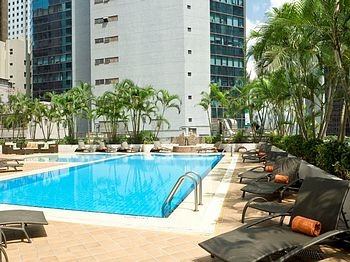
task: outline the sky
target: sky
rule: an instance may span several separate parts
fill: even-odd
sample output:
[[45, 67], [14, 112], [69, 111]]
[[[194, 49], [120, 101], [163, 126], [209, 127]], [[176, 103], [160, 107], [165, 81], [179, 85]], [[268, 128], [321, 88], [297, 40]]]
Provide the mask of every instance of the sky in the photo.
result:
[[[288, 2], [292, 2], [292, 0], [246, 0], [246, 24], [247, 40], [248, 40], [250, 31], [255, 28], [266, 20], [266, 16], [265, 15], [268, 11], [272, 10], [273, 7], [277, 7], [277, 8], [281, 6], [285, 3]], [[250, 59], [247, 63], [247, 69], [248, 75], [250, 72], [251, 78], [250, 76], [251, 79], [255, 77], [256, 76], [254, 68], [254, 63], [255, 62]], [[253, 44], [252, 41], [248, 41], [248, 47], [252, 44]]]

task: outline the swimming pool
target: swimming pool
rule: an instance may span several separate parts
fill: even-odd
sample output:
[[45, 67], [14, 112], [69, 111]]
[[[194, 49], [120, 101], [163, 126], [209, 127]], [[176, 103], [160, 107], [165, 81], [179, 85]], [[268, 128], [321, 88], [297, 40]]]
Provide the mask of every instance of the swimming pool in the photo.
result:
[[165, 214], [162, 214], [162, 206], [164, 201], [180, 176], [189, 171], [197, 172], [203, 179], [219, 161], [223, 155], [171, 155], [151, 154], [139, 155], [129, 155], [119, 158], [106, 160], [37, 174], [13, 179], [0, 181], [0, 203], [64, 209], [129, 215], [159, 217], [167, 217], [183, 200], [192, 190], [193, 186], [190, 180], [186, 179], [172, 200]]
[[25, 161], [32, 162], [86, 162], [103, 159], [119, 156], [120, 156], [120, 154], [116, 155], [117, 154], [105, 154], [103, 153], [95, 154], [81, 153], [83, 154], [59, 155], [47, 155], [37, 156], [27, 157], [26, 156]]

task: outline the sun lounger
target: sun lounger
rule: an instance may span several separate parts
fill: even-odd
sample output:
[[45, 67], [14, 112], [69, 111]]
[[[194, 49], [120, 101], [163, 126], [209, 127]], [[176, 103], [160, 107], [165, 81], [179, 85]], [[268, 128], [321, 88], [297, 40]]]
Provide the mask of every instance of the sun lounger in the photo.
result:
[[122, 142], [121, 146], [117, 149], [117, 152], [124, 152], [131, 153], [136, 152], [134, 148], [132, 147], [125, 141], [126, 142]]
[[[298, 191], [302, 182], [302, 181], [299, 177], [298, 173], [301, 163], [300, 159], [293, 157], [283, 158], [278, 160], [279, 163], [278, 167], [274, 171], [274, 176], [271, 177], [271, 181], [261, 181], [257, 180], [249, 183], [241, 189], [243, 199], [245, 196], [246, 192], [266, 196], [272, 196], [279, 195], [279, 199], [282, 200], [284, 195], [287, 191]], [[286, 183], [281, 183], [275, 178], [280, 175], [280, 174], [287, 178]]]
[[18, 168], [23, 167], [24, 163], [20, 162], [23, 159], [13, 159], [1, 158], [0, 161], [0, 169], [2, 168], [6, 168], [6, 170], [10, 170], [11, 167], [13, 171], [18, 171], [17, 167]]
[[198, 153], [200, 153], [205, 152], [203, 153], [212, 152], [221, 152], [224, 150], [221, 147], [222, 142], [220, 141], [221, 142], [217, 142], [212, 146], [205, 146], [198, 149]]
[[0, 212], [0, 228], [5, 233], [2, 236], [2, 240], [6, 247], [6, 233], [5, 235], [6, 230], [11, 230], [22, 231], [30, 244], [31, 240], [26, 230], [26, 226], [29, 224], [43, 225], [47, 225], [48, 223], [42, 211], [26, 210], [5, 210]]
[[154, 147], [149, 151], [152, 152], [171, 152], [172, 150], [171, 148], [163, 147], [161, 143], [159, 142], [161, 141], [155, 141], [154, 143]]
[[[225, 261], [238, 261], [243, 262], [260, 261], [264, 259], [269, 259], [269, 261], [284, 261], [313, 246], [321, 244], [327, 241], [335, 245], [342, 240], [349, 239], [350, 233], [350, 228], [341, 228], [339, 225], [341, 215], [344, 215], [343, 208], [349, 189], [349, 181], [340, 180], [317, 177], [307, 177], [304, 182], [297, 197], [295, 204], [291, 213], [283, 214], [278, 214], [264, 218], [256, 222], [246, 225], [199, 243], [200, 246], [214, 256]], [[298, 217], [308, 221], [312, 219], [314, 225], [321, 225], [310, 229], [315, 229], [311, 234], [305, 233], [300, 233], [300, 228], [293, 221]], [[274, 223], [273, 218], [278, 218], [282, 216], [289, 216], [291, 221], [287, 224]]]

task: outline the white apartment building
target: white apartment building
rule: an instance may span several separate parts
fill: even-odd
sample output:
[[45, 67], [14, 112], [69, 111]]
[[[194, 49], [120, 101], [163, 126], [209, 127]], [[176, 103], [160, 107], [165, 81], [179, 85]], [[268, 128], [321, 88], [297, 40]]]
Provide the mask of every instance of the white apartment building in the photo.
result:
[[[30, 0], [8, 0], [8, 37], [9, 39], [13, 39], [24, 38], [26, 30], [26, 27], [28, 30], [26, 31], [31, 32], [31, 5], [32, 1]], [[30, 36], [29, 33], [28, 36]]]
[[[0, 41], [0, 77], [2, 80], [2, 85], [3, 95], [2, 100], [7, 102], [7, 96], [16, 92], [25, 92], [25, 85], [26, 81], [25, 76], [25, 44], [23, 40], [17, 39], [12, 39], [5, 42]], [[8, 83], [8, 89], [5, 88], [5, 81], [9, 82]]]
[[108, 90], [112, 90], [115, 83], [124, 79], [130, 79], [140, 86], [151, 85], [157, 89], [167, 89], [170, 93], [179, 95], [182, 101], [182, 106], [180, 115], [174, 110], [169, 110], [166, 117], [171, 124], [170, 130], [164, 129], [161, 136], [176, 136], [183, 132], [193, 131], [199, 135], [209, 135], [209, 125], [206, 112], [198, 104], [201, 99], [200, 92], [209, 91], [210, 77], [210, 46], [209, 1], [187, 0], [168, 0], [164, 1], [154, 0], [91, 0], [90, 4], [91, 30], [91, 82], [94, 86], [95, 95], [101, 95]]

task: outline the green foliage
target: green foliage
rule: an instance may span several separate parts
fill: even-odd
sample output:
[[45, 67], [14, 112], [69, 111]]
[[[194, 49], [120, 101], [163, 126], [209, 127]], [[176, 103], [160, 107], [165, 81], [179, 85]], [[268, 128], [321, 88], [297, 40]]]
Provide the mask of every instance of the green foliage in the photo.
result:
[[216, 134], [218, 135], [212, 136], [212, 143], [214, 143], [222, 141], [222, 136], [220, 134]]
[[317, 164], [320, 168], [330, 173], [338, 176], [342, 178], [346, 178], [349, 174], [350, 168], [350, 147], [344, 143], [341, 143], [337, 141], [333, 141], [322, 144], [317, 147], [318, 153], [316, 158]]
[[307, 141], [302, 144], [303, 151], [302, 158], [309, 163], [315, 165], [317, 165], [316, 157], [318, 154], [318, 147], [323, 144], [323, 141], [319, 139], [312, 139]]
[[234, 136], [232, 137], [232, 141], [235, 143], [245, 142], [245, 139], [243, 130], [238, 130]]
[[207, 136], [203, 139], [205, 139], [205, 143], [210, 144], [212, 143], [213, 139], [213, 137], [211, 136]]
[[5, 140], [4, 138], [0, 138], [0, 145], [4, 145], [6, 141]]
[[269, 143], [270, 143], [274, 145], [279, 148], [283, 149], [284, 148], [283, 141], [283, 137], [282, 135], [274, 134], [270, 134], [269, 137]]
[[302, 136], [298, 135], [293, 135], [295, 136], [286, 136], [281, 140], [282, 144], [282, 148], [290, 154], [298, 157], [303, 155], [303, 146], [304, 140]]
[[155, 138], [154, 133], [150, 131], [140, 131], [139, 133], [128, 138], [128, 143], [139, 144], [144, 144], [142, 143], [149, 144], [150, 144], [154, 142]]
[[66, 136], [62, 139], [60, 139], [56, 142], [59, 144], [76, 144], [78, 143], [78, 139], [76, 139], [73, 137], [70, 136]]

